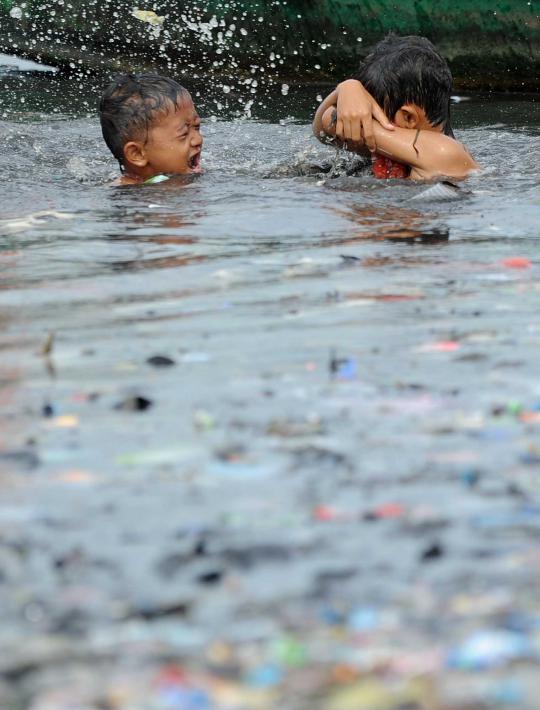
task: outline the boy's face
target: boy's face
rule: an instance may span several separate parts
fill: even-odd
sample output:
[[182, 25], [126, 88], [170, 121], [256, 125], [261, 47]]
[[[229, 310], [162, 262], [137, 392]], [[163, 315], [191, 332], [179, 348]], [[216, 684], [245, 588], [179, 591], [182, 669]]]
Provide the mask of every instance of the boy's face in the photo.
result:
[[149, 172], [153, 175], [161, 173], [178, 174], [185, 174], [201, 172], [200, 162], [203, 139], [200, 130], [201, 121], [190, 98], [172, 107], [167, 113], [159, 115], [148, 130], [148, 136], [144, 146], [144, 150], [146, 161], [145, 172]]

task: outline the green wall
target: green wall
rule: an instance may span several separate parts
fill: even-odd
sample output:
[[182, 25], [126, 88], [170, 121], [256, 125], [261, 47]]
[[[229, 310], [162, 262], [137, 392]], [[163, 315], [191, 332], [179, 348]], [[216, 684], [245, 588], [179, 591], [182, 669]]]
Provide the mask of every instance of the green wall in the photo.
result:
[[[26, 0], [22, 18], [10, 18], [9, 9], [19, 6], [15, 0], [0, 0], [0, 51], [43, 60], [70, 71], [75, 67], [168, 67], [179, 73], [204, 73], [239, 74], [252, 64], [267, 65], [269, 73], [284, 79], [337, 79], [350, 73], [372, 45], [389, 31], [405, 34], [422, 34], [434, 41], [450, 62], [458, 87], [540, 91], [540, 0], [400, 0], [297, 0], [250, 2], [212, 0], [179, 2], [163, 0], [71, 2], [73, 9], [68, 9], [69, 1]], [[150, 26], [132, 17], [131, 10], [137, 6], [166, 17], [160, 36]], [[205, 28], [199, 24], [209, 21], [213, 15], [226, 26]], [[271, 52], [280, 56], [271, 60]]]

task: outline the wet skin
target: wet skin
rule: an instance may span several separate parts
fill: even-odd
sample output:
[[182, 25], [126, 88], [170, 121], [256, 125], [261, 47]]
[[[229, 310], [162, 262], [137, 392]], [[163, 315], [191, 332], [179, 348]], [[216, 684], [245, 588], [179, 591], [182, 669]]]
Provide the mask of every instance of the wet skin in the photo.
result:
[[189, 174], [201, 172], [200, 162], [203, 140], [200, 129], [201, 121], [192, 101], [188, 99], [179, 104], [171, 105], [168, 111], [158, 114], [143, 140], [131, 140], [123, 147], [126, 160], [126, 174], [115, 184], [136, 184], [158, 174]]

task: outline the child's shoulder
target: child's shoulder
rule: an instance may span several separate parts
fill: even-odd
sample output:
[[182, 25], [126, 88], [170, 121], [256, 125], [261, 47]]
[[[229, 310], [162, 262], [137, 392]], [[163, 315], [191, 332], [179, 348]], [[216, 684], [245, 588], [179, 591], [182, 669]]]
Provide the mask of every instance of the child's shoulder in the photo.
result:
[[[464, 145], [454, 138], [441, 134], [431, 134], [430, 141], [424, 144], [425, 153], [424, 172], [428, 172], [428, 179], [433, 178], [448, 177], [456, 179], [464, 179], [473, 171], [480, 168]], [[411, 172], [411, 178], [415, 179], [415, 171], [414, 168]]]

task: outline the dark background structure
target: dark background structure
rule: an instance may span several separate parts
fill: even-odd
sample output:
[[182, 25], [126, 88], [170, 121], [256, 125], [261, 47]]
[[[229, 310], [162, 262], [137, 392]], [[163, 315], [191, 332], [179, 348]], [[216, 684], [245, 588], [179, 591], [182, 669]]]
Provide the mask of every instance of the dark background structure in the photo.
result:
[[[352, 70], [373, 44], [391, 30], [401, 34], [423, 34], [435, 42], [449, 61], [459, 89], [538, 91], [540, 87], [540, 0], [400, 0], [301, 0], [253, 2], [206, 0], [140, 2], [58, 1], [29, 0], [20, 9], [16, 0], [0, 0], [0, 52], [41, 60], [70, 72], [83, 68], [166, 67], [180, 73], [218, 73], [224, 76], [248, 70], [252, 64], [273, 65], [274, 74], [285, 80], [332, 80], [342, 77]], [[164, 20], [159, 26], [135, 18], [132, 13], [137, 4], [141, 10], [153, 11]]]

